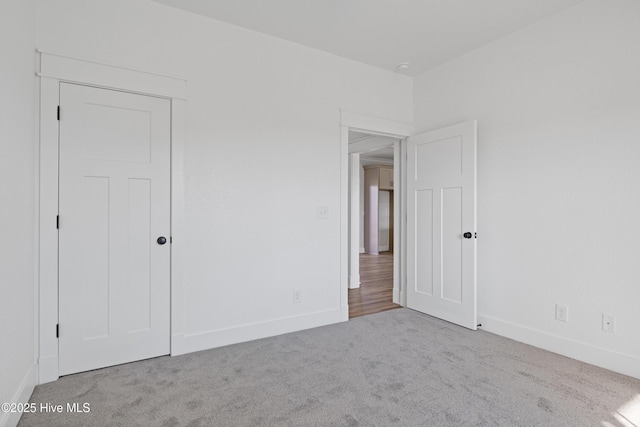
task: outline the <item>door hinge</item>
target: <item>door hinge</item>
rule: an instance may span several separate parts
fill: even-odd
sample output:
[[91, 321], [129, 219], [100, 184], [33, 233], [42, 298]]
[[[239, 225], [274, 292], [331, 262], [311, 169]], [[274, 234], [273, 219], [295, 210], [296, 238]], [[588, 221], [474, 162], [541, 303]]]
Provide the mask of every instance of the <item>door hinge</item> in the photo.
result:
[[172, 244], [172, 236], [170, 236], [169, 241], [170, 244]]
[[56, 338], [59, 338], [59, 324], [56, 324]]
[[60, 118], [60, 106], [57, 106], [57, 119], [59, 122]]
[[474, 238], [477, 238], [477, 232], [474, 233]]
[[59, 229], [59, 215], [57, 215], [56, 218], [56, 229]]

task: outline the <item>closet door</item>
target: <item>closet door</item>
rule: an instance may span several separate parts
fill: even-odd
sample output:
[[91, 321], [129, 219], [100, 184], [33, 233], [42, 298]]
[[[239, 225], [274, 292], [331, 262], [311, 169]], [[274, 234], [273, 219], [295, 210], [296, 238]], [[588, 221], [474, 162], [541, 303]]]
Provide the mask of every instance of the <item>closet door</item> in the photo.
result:
[[168, 354], [170, 347], [170, 100], [73, 84], [60, 84], [60, 113], [59, 250], [59, 371], [62, 375]]

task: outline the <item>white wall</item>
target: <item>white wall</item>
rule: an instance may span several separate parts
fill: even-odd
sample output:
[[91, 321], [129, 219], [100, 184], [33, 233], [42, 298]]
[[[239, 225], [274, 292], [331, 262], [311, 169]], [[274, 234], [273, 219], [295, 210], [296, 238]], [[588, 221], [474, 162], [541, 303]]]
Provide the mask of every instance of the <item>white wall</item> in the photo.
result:
[[360, 236], [360, 244], [359, 253], [365, 253], [364, 234], [365, 226], [364, 228], [365, 218], [365, 208], [364, 199], [365, 190], [364, 179], [365, 175], [364, 171], [364, 167], [360, 166], [360, 182], [359, 180], [360, 188], [360, 204], [359, 202], [360, 210], [359, 214]]
[[[84, 0], [38, 0], [38, 45], [40, 49], [186, 78], [189, 84], [186, 117], [185, 189], [186, 217], [185, 314], [186, 350], [194, 350], [339, 320], [340, 296], [340, 147], [339, 108], [343, 107], [407, 122], [412, 120], [412, 79], [291, 43], [143, 0], [105, 0], [88, 2]], [[329, 206], [329, 220], [316, 219], [318, 206]], [[302, 304], [293, 304], [293, 289], [301, 289]]]
[[[640, 378], [640, 309], [640, 226], [640, 55], [640, 2], [633, 0], [590, 0], [430, 71], [415, 79], [415, 121], [418, 132], [469, 119], [478, 119], [478, 296], [480, 319], [486, 329], [635, 376]], [[617, 330], [614, 335], [601, 330], [602, 312], [616, 316]], [[556, 302], [569, 306], [569, 321], [565, 324], [554, 319]]]
[[[35, 2], [30, 0], [9, 0], [0, 2], [0, 198], [0, 229], [0, 337], [0, 402], [24, 402], [30, 395], [36, 382], [35, 357], [35, 285], [34, 261], [35, 245], [34, 241], [35, 207], [35, 138], [34, 134], [35, 42]], [[14, 425], [18, 419], [17, 414], [0, 413], [0, 425]]]
[[378, 248], [380, 252], [385, 251], [389, 251], [390, 237], [390, 226], [391, 228], [390, 219], [390, 191], [382, 190], [378, 192], [378, 240], [379, 246]]

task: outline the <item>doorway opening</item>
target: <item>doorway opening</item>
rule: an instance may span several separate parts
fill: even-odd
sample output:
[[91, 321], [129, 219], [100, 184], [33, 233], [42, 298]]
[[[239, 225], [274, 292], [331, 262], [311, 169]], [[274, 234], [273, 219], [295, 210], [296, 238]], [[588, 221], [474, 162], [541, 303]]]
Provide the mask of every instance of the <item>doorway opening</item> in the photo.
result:
[[400, 259], [394, 256], [394, 244], [399, 228], [395, 225], [396, 207], [400, 204], [398, 187], [399, 180], [394, 178], [399, 174], [399, 139], [357, 131], [349, 130], [349, 138], [350, 218], [351, 256], [348, 298], [350, 318], [384, 311], [402, 307], [394, 301], [394, 288], [398, 289], [398, 284], [394, 282], [394, 259]]
[[[341, 320], [349, 320], [348, 291], [361, 285], [358, 244], [359, 236], [359, 216], [351, 214], [359, 211], [359, 179], [360, 155], [387, 147], [388, 143], [375, 147], [364, 142], [360, 144], [355, 137], [384, 136], [395, 138], [394, 146], [394, 228], [401, 232], [394, 233], [393, 302], [474, 330], [477, 328], [476, 257], [476, 190], [477, 122], [473, 120], [425, 132], [415, 135], [414, 125], [341, 109], [341, 201], [341, 239], [343, 251], [341, 258]], [[349, 132], [359, 132], [353, 139], [349, 140]]]

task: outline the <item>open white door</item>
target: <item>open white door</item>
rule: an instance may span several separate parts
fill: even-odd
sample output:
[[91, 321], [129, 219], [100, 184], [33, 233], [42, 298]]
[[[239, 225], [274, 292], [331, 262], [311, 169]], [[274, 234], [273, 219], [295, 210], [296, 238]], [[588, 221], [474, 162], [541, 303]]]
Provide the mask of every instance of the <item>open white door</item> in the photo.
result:
[[407, 140], [407, 307], [474, 330], [477, 326], [476, 283], [476, 121], [471, 121], [416, 135]]
[[168, 354], [170, 347], [170, 100], [66, 83], [60, 86], [61, 115], [60, 119], [59, 242], [59, 374], [63, 375]]

